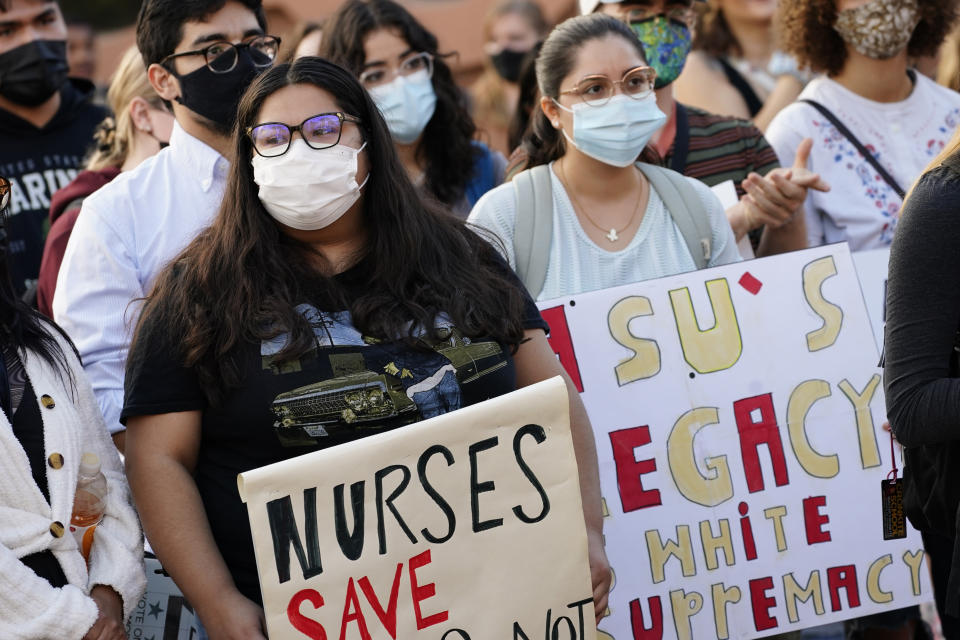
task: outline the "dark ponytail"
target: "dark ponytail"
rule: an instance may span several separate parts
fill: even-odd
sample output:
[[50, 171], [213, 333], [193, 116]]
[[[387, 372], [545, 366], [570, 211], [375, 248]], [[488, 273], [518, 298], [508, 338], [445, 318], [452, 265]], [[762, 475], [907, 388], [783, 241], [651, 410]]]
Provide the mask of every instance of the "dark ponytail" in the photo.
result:
[[[621, 36], [634, 47], [642, 59], [646, 59], [641, 43], [630, 27], [623, 22], [606, 14], [597, 13], [568, 19], [556, 27], [545, 40], [536, 61], [536, 71], [540, 94], [554, 100], [558, 99], [562, 81], [569, 75], [575, 65], [580, 50], [587, 42], [611, 35]], [[552, 162], [563, 156], [567, 147], [563, 133], [555, 128], [537, 104], [533, 111], [531, 131], [524, 140], [523, 146], [529, 157], [528, 168]]]

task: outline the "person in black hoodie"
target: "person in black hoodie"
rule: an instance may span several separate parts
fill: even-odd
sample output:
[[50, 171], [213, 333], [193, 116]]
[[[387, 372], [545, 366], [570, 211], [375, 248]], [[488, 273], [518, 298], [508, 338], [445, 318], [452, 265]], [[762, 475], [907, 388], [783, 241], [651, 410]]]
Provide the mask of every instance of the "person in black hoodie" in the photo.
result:
[[67, 29], [58, 4], [54, 1], [22, 0], [0, 0], [0, 173], [8, 177], [11, 183], [8, 230], [11, 267], [15, 290], [20, 294], [34, 287], [38, 275], [51, 196], [75, 177], [93, 137], [94, 130], [107, 114], [105, 109], [91, 103], [94, 87], [89, 81], [67, 78], [66, 43]]

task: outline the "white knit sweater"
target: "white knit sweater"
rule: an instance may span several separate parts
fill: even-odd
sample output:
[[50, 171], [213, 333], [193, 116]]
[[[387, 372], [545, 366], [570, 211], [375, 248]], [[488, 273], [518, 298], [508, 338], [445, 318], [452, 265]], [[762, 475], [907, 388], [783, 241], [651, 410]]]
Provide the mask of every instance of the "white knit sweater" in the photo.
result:
[[[111, 586], [123, 599], [125, 618], [135, 608], [145, 589], [142, 534], [119, 457], [106, 429], [91, 388], [71, 347], [53, 330], [71, 369], [72, 382], [34, 353], [20, 353], [35, 391], [43, 423], [46, 455], [61, 454], [65, 463], [59, 469], [46, 465], [50, 500], [49, 505], [34, 481], [26, 454], [6, 417], [0, 410], [0, 586], [0, 638], [6, 640], [81, 639], [97, 620], [98, 610], [89, 594], [93, 585]], [[98, 454], [109, 487], [104, 520], [97, 528], [91, 552], [89, 571], [68, 528], [71, 515], [81, 456], [88, 451]], [[55, 589], [18, 559], [49, 549], [59, 561], [69, 585]], [[51, 534], [51, 525], [57, 521], [67, 529], [60, 539]], [[41, 400], [46, 395], [54, 402], [47, 408]]]

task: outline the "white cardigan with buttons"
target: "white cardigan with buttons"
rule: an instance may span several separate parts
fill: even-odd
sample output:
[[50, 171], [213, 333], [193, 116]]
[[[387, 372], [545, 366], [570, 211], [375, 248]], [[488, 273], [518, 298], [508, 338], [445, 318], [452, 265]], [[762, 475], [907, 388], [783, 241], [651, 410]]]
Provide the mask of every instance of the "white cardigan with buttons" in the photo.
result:
[[[0, 601], [0, 638], [6, 640], [81, 639], [97, 620], [98, 610], [88, 593], [96, 585], [110, 586], [122, 597], [125, 617], [135, 608], [145, 589], [142, 533], [118, 455], [109, 436], [92, 391], [72, 347], [52, 328], [72, 372], [72, 381], [34, 353], [19, 353], [36, 395], [43, 424], [47, 476], [50, 499], [49, 504], [34, 481], [26, 453], [14, 435], [8, 417], [0, 411]], [[69, 527], [81, 456], [87, 451], [98, 454], [108, 485], [105, 517], [96, 530], [88, 568], [70, 532]], [[22, 557], [49, 549], [59, 561], [69, 585], [56, 589], [20, 561]], [[60, 467], [54, 454], [61, 454], [64, 463]]]

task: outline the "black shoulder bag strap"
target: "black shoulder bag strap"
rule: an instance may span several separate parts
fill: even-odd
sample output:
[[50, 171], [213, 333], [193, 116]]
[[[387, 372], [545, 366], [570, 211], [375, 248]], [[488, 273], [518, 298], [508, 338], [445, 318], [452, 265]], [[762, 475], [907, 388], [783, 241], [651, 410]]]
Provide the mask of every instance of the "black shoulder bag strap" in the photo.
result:
[[905, 196], [905, 192], [896, 181], [881, 165], [874, 156], [844, 124], [825, 106], [813, 100], [807, 99], [802, 99], [798, 101], [808, 104], [816, 109], [829, 121], [834, 125], [841, 134], [849, 140], [864, 158], [874, 169], [880, 176], [895, 192], [902, 200]]
[[764, 105], [748, 82], [739, 71], [730, 64], [723, 56], [716, 58], [720, 64], [725, 75], [730, 83], [738, 92], [744, 100], [747, 106], [751, 119], [759, 113]]
[[675, 104], [675, 137], [673, 145], [673, 152], [670, 161], [670, 169], [681, 174], [685, 174], [689, 150], [690, 136], [690, 132], [688, 116], [686, 108], [677, 101]]

